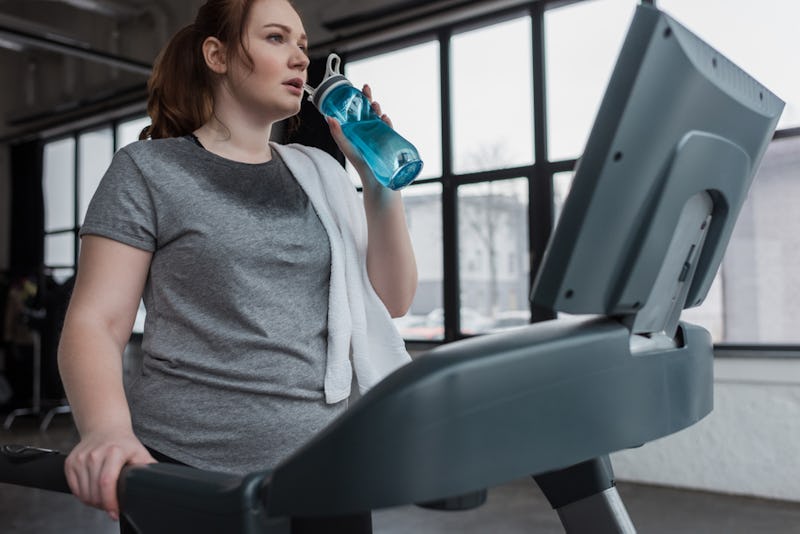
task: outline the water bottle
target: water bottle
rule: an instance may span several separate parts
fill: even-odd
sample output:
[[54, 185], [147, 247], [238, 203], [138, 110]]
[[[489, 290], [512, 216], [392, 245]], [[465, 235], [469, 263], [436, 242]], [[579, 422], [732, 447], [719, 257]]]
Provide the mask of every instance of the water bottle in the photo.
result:
[[305, 84], [304, 88], [309, 94], [308, 100], [312, 102], [323, 115], [335, 118], [341, 123], [343, 133], [354, 146], [381, 184], [393, 190], [397, 190], [411, 183], [419, 174], [423, 165], [416, 148], [381, 119], [373, 110], [368, 99], [360, 90], [356, 89], [346, 77], [339, 72], [341, 61], [338, 55], [333, 53], [328, 56], [325, 76], [316, 89]]

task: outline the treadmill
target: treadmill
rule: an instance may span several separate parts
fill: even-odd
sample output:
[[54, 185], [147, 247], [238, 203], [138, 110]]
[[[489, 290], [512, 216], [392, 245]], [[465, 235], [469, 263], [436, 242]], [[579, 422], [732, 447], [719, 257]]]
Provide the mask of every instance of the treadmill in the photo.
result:
[[[645, 2], [637, 7], [560, 218], [534, 282], [532, 305], [558, 313], [557, 318], [510, 331], [456, 341], [424, 353], [380, 382], [326, 428], [275, 468], [239, 477], [169, 464], [125, 467], [117, 485], [122, 512], [141, 534], [207, 533], [288, 534], [291, 517], [348, 514], [414, 503], [441, 509], [466, 509], [483, 503], [487, 488], [530, 474], [543, 491], [568, 533], [628, 533], [636, 531], [616, 490], [609, 454], [666, 436], [694, 424], [713, 410], [713, 344], [708, 331], [680, 320], [681, 310], [702, 303], [720, 264], [742, 204], [785, 103], [664, 12]], [[0, 482], [67, 492], [62, 453], [7, 444], [0, 454]]]

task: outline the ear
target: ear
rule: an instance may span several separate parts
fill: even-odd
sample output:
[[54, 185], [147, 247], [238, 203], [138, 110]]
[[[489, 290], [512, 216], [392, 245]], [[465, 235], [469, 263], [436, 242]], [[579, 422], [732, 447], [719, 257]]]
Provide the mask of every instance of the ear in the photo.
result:
[[205, 62], [209, 69], [218, 74], [225, 74], [227, 71], [227, 57], [225, 44], [215, 37], [207, 37], [202, 44], [202, 49]]

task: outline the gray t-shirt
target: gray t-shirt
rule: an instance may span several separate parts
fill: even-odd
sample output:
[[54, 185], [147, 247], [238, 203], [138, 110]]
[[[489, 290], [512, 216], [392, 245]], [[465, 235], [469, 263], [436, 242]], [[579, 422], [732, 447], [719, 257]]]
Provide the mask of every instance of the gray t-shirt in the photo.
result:
[[327, 318], [330, 275], [330, 248], [328, 237], [305, 193], [277, 154], [270, 163], [254, 164], [235, 162], [206, 151], [185, 137], [135, 142], [120, 150], [115, 156], [90, 205], [80, 233], [99, 235], [154, 253], [143, 297], [147, 312], [144, 330], [142, 371], [126, 384], [135, 433], [146, 445], [194, 467], [242, 474], [274, 466], [344, 411], [347, 402], [326, 405], [323, 390], [326, 360]]

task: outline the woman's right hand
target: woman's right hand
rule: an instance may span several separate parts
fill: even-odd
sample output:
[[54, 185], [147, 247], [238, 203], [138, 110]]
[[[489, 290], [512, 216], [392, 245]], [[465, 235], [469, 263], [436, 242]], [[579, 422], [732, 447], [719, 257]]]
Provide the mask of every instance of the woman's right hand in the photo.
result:
[[112, 519], [119, 520], [119, 505], [117, 497], [117, 481], [124, 465], [157, 463], [156, 461], [131, 431], [107, 431], [86, 434], [70, 453], [65, 462], [65, 472], [68, 484], [73, 494], [86, 504], [106, 511]]

